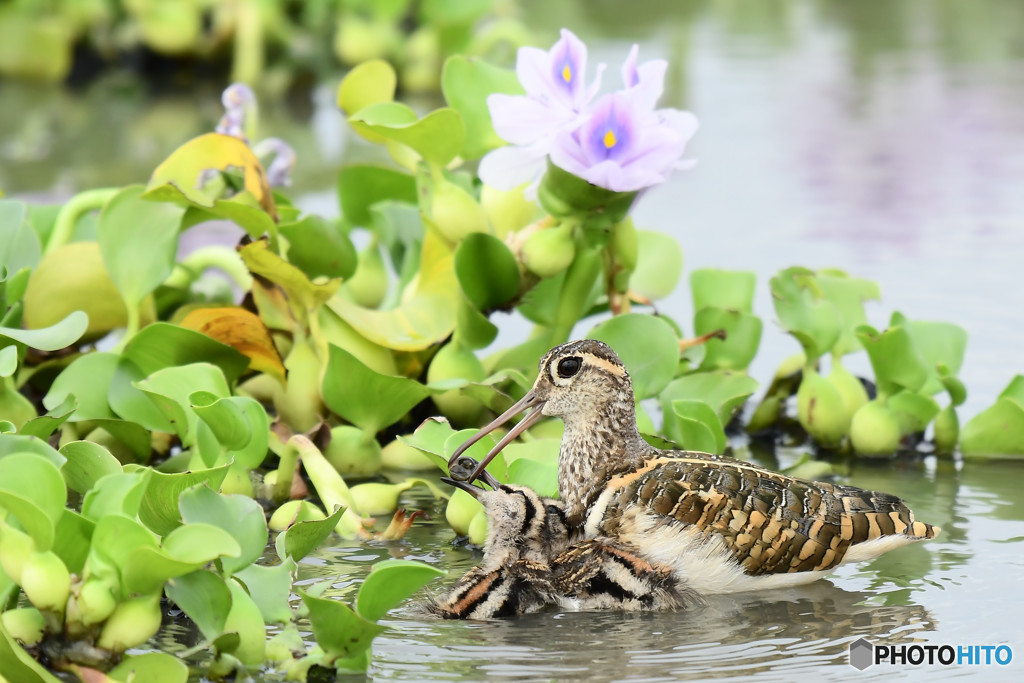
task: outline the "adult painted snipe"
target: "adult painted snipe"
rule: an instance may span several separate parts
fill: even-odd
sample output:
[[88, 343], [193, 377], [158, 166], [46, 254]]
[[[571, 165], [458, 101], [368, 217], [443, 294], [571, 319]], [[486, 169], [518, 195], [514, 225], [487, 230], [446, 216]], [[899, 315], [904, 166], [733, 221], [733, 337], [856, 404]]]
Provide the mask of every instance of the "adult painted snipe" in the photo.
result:
[[482, 562], [464, 575], [454, 586], [427, 607], [431, 612], [445, 618], [480, 619], [517, 615], [535, 611], [549, 604], [575, 609], [661, 610], [702, 605], [704, 600], [693, 591], [681, 586], [669, 566], [655, 566], [640, 557], [624, 544], [600, 538], [570, 544], [563, 506], [559, 501], [540, 497], [528, 487], [501, 484], [492, 479], [486, 479], [494, 490], [484, 490], [465, 482], [443, 479], [475, 496], [483, 505], [488, 518], [488, 530]]
[[542, 357], [538, 379], [525, 397], [467, 441], [450, 459], [454, 464], [466, 448], [522, 411], [530, 409], [469, 475], [470, 482], [499, 450], [544, 416], [559, 416], [565, 423], [558, 464], [558, 489], [574, 539], [605, 537], [620, 540], [648, 562], [671, 567], [676, 578], [701, 594], [707, 594], [790, 586], [817, 580], [843, 563], [867, 560], [900, 546], [935, 537], [940, 528], [919, 521], [898, 497], [848, 486], [796, 479], [741, 460], [699, 452], [660, 450], [646, 443], [636, 427], [634, 395], [629, 374], [615, 352], [601, 341], [583, 340], [560, 345]]

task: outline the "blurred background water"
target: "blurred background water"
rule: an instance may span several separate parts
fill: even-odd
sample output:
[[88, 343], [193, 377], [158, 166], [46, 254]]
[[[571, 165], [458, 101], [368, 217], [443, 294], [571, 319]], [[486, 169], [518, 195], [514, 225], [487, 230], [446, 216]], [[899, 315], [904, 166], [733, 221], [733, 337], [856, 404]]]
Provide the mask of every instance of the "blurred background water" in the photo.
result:
[[[525, 1], [520, 12], [541, 45], [553, 43], [561, 26], [569, 27], [590, 46], [591, 63], [607, 62], [606, 85], [618, 87], [618, 67], [633, 42], [641, 43], [641, 57], [670, 60], [664, 104], [696, 112], [702, 125], [689, 151], [699, 166], [642, 196], [635, 215], [638, 226], [673, 233], [684, 246], [687, 273], [701, 267], [755, 270], [759, 278], [755, 310], [767, 323], [752, 375], [766, 385], [778, 361], [799, 349], [776, 325], [766, 282], [775, 271], [793, 265], [836, 267], [881, 283], [883, 302], [868, 304], [870, 322], [883, 328], [894, 309], [913, 319], [955, 321], [971, 335], [961, 376], [969, 391], [961, 421], [989, 406], [1014, 374], [1024, 371], [1024, 5], [1012, 0], [593, 0]], [[390, 631], [375, 641], [371, 677], [398, 680], [673, 680], [693, 678], [784, 680], [983, 675], [989, 680], [1020, 680], [1024, 650], [1018, 607], [1024, 603], [1024, 501], [1020, 463], [956, 463], [931, 457], [880, 464], [855, 463], [843, 481], [904, 496], [920, 518], [944, 526], [939, 539], [836, 573], [830, 581], [781, 593], [717, 598], [706, 611], [676, 614], [580, 614], [549, 612], [522, 619], [482, 624], [437, 623], [408, 606], [389, 617]], [[0, 185], [9, 196], [56, 202], [81, 189], [145, 181], [154, 166], [183, 141], [216, 125], [222, 82], [181, 90], [115, 74], [75, 89], [0, 81]], [[261, 129], [294, 144], [299, 156], [292, 195], [302, 207], [328, 215], [338, 213], [334, 190], [339, 165], [374, 153], [349, 135], [333, 101], [336, 81], [318, 84], [311, 93], [261, 105]], [[476, 553], [450, 545], [452, 534], [437, 509], [432, 522], [417, 526], [401, 545], [325, 548], [302, 568], [308, 580], [340, 576], [337, 594], [348, 594], [378, 557], [402, 556], [445, 565], [453, 577], [476, 562]], [[857, 672], [846, 664], [847, 645], [862, 635], [877, 643], [1012, 644], [1016, 656], [1010, 667], [895, 667]], [[658, 308], [683, 322], [693, 319], [686, 283]], [[497, 344], [513, 343], [526, 331], [510, 320]], [[792, 458], [784, 452], [764, 455], [770, 465]], [[847, 366], [867, 370], [864, 353]]]

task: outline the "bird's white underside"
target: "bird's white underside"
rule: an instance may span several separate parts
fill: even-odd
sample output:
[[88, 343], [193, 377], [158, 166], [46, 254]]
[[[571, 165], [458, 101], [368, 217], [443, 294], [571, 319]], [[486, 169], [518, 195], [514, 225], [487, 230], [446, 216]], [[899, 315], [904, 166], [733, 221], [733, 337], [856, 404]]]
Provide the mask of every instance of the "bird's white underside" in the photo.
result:
[[[688, 587], [704, 595], [787, 588], [813, 582], [826, 576], [836, 569], [760, 575], [755, 576], [745, 573], [742, 566], [734, 560], [722, 539], [716, 536], [707, 536], [694, 526], [681, 524], [655, 513], [645, 512], [640, 508], [629, 508], [624, 514], [619, 525], [631, 530], [630, 540], [642, 557], [655, 564], [661, 564], [671, 567], [675, 575]], [[870, 560], [894, 549], [924, 539], [903, 534], [882, 537], [852, 545], [839, 565]], [[605, 510], [616, 491], [608, 490], [599, 497], [588, 514], [584, 531], [587, 538], [597, 537]]]

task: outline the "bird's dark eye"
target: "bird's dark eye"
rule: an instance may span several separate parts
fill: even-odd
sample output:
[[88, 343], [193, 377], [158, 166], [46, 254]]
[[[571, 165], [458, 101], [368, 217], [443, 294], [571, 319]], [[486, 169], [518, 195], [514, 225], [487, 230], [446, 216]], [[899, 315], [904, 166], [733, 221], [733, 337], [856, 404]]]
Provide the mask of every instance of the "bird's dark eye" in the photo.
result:
[[558, 375], [562, 378], [568, 378], [573, 376], [578, 373], [581, 368], [582, 364], [581, 358], [577, 357], [568, 357], [559, 361], [557, 368]]

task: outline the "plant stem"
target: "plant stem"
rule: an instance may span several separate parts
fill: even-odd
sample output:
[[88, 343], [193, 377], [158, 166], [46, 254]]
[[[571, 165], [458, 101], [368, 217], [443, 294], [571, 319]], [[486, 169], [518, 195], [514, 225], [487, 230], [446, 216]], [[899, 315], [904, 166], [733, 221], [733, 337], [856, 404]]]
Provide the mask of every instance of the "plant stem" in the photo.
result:
[[47, 242], [44, 253], [48, 253], [64, 245], [70, 240], [77, 222], [81, 215], [89, 211], [100, 209], [118, 192], [119, 188], [101, 188], [82, 192], [74, 196], [62, 207], [55, 220], [55, 224]]

